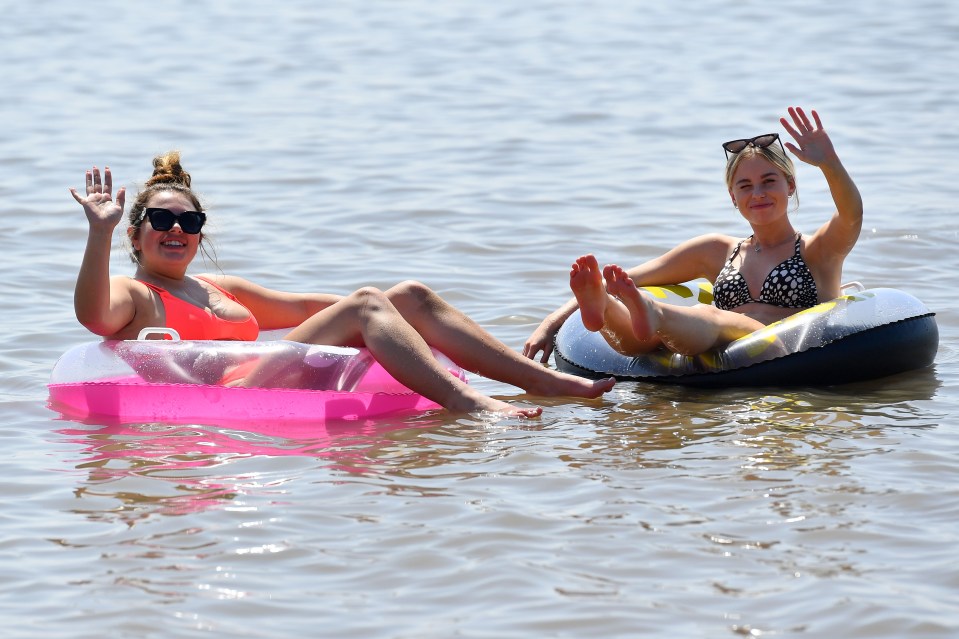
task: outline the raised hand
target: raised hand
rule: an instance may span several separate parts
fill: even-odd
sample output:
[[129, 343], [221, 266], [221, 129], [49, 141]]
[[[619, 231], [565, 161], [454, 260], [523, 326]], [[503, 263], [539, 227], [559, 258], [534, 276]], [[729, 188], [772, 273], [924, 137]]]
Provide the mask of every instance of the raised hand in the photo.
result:
[[792, 125], [784, 116], [780, 121], [789, 134], [794, 138], [796, 144], [788, 142], [785, 145], [794, 155], [802, 161], [820, 168], [824, 163], [837, 159], [831, 140], [823, 128], [819, 115], [815, 110], [811, 111], [814, 123], [809, 118], [802, 108], [794, 107], [789, 107], [788, 112], [792, 120]]
[[76, 189], [71, 187], [70, 191], [76, 201], [81, 204], [91, 226], [107, 226], [111, 229], [117, 225], [122, 217], [125, 203], [125, 187], [118, 188], [115, 201], [112, 192], [112, 174], [110, 168], [105, 166], [102, 184], [99, 168], [95, 167], [85, 172], [86, 196], [81, 196]]

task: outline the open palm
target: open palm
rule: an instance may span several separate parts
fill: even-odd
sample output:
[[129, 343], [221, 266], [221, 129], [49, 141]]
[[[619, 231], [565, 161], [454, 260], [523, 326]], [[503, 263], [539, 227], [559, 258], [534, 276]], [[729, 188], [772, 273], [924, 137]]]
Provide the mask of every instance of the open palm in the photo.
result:
[[96, 166], [85, 173], [86, 191], [86, 196], [81, 196], [74, 187], [69, 189], [76, 201], [82, 205], [90, 225], [115, 227], [122, 217], [125, 203], [125, 188], [121, 187], [117, 192], [115, 201], [112, 192], [112, 174], [109, 167], [105, 168], [102, 183], [100, 172]]
[[788, 111], [792, 120], [792, 124], [785, 118], [781, 118], [782, 125], [794, 139], [796, 144], [786, 142], [785, 146], [798, 158], [802, 161], [817, 167], [836, 155], [831, 140], [823, 127], [819, 116], [815, 109], [811, 111], [814, 123], [809, 118], [802, 108], [790, 107]]

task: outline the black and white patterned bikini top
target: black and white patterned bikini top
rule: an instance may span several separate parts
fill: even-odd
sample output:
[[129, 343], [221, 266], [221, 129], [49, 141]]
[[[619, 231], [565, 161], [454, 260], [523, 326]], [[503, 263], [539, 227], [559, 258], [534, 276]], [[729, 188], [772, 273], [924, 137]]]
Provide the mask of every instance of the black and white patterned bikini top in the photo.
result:
[[787, 308], [808, 308], [818, 304], [818, 294], [816, 284], [812, 275], [800, 252], [801, 234], [797, 234], [794, 254], [772, 269], [765, 279], [758, 299], [752, 299], [747, 283], [733, 263], [741, 248], [742, 244], [753, 237], [746, 238], [738, 243], [713, 285], [713, 305], [724, 310], [731, 310], [750, 302], [764, 303]]

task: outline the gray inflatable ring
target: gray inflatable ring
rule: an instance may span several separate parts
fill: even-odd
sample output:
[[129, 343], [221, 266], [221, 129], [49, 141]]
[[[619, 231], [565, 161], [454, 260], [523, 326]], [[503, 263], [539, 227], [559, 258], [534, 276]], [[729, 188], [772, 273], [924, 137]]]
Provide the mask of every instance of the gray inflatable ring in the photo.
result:
[[[588, 377], [614, 376], [618, 379], [712, 387], [761, 386], [820, 386], [868, 380], [926, 367], [933, 363], [938, 347], [938, 329], [934, 315], [915, 297], [897, 289], [877, 288], [860, 290], [800, 311], [782, 320], [741, 338], [720, 349], [693, 356], [680, 355], [664, 350], [638, 356], [627, 356], [614, 351], [599, 333], [585, 330], [578, 311], [570, 316], [557, 333], [554, 347], [555, 361], [558, 369]], [[644, 291], [663, 302], [688, 305], [712, 302], [711, 284], [703, 282], [660, 287], [643, 287]]]

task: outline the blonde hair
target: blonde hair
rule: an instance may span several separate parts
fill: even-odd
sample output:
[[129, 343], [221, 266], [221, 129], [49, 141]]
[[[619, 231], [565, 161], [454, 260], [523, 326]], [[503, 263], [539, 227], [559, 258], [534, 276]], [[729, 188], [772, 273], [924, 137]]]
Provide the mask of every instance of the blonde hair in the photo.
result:
[[728, 189], [732, 190], [734, 177], [739, 165], [744, 159], [759, 156], [771, 163], [783, 173], [789, 185], [793, 187], [793, 193], [795, 197], [795, 206], [798, 207], [798, 189], [796, 185], [796, 173], [795, 166], [780, 144], [771, 144], [765, 147], [759, 147], [752, 145], [747, 146], [739, 152], [731, 155], [728, 160], [725, 171], [725, 179]]

